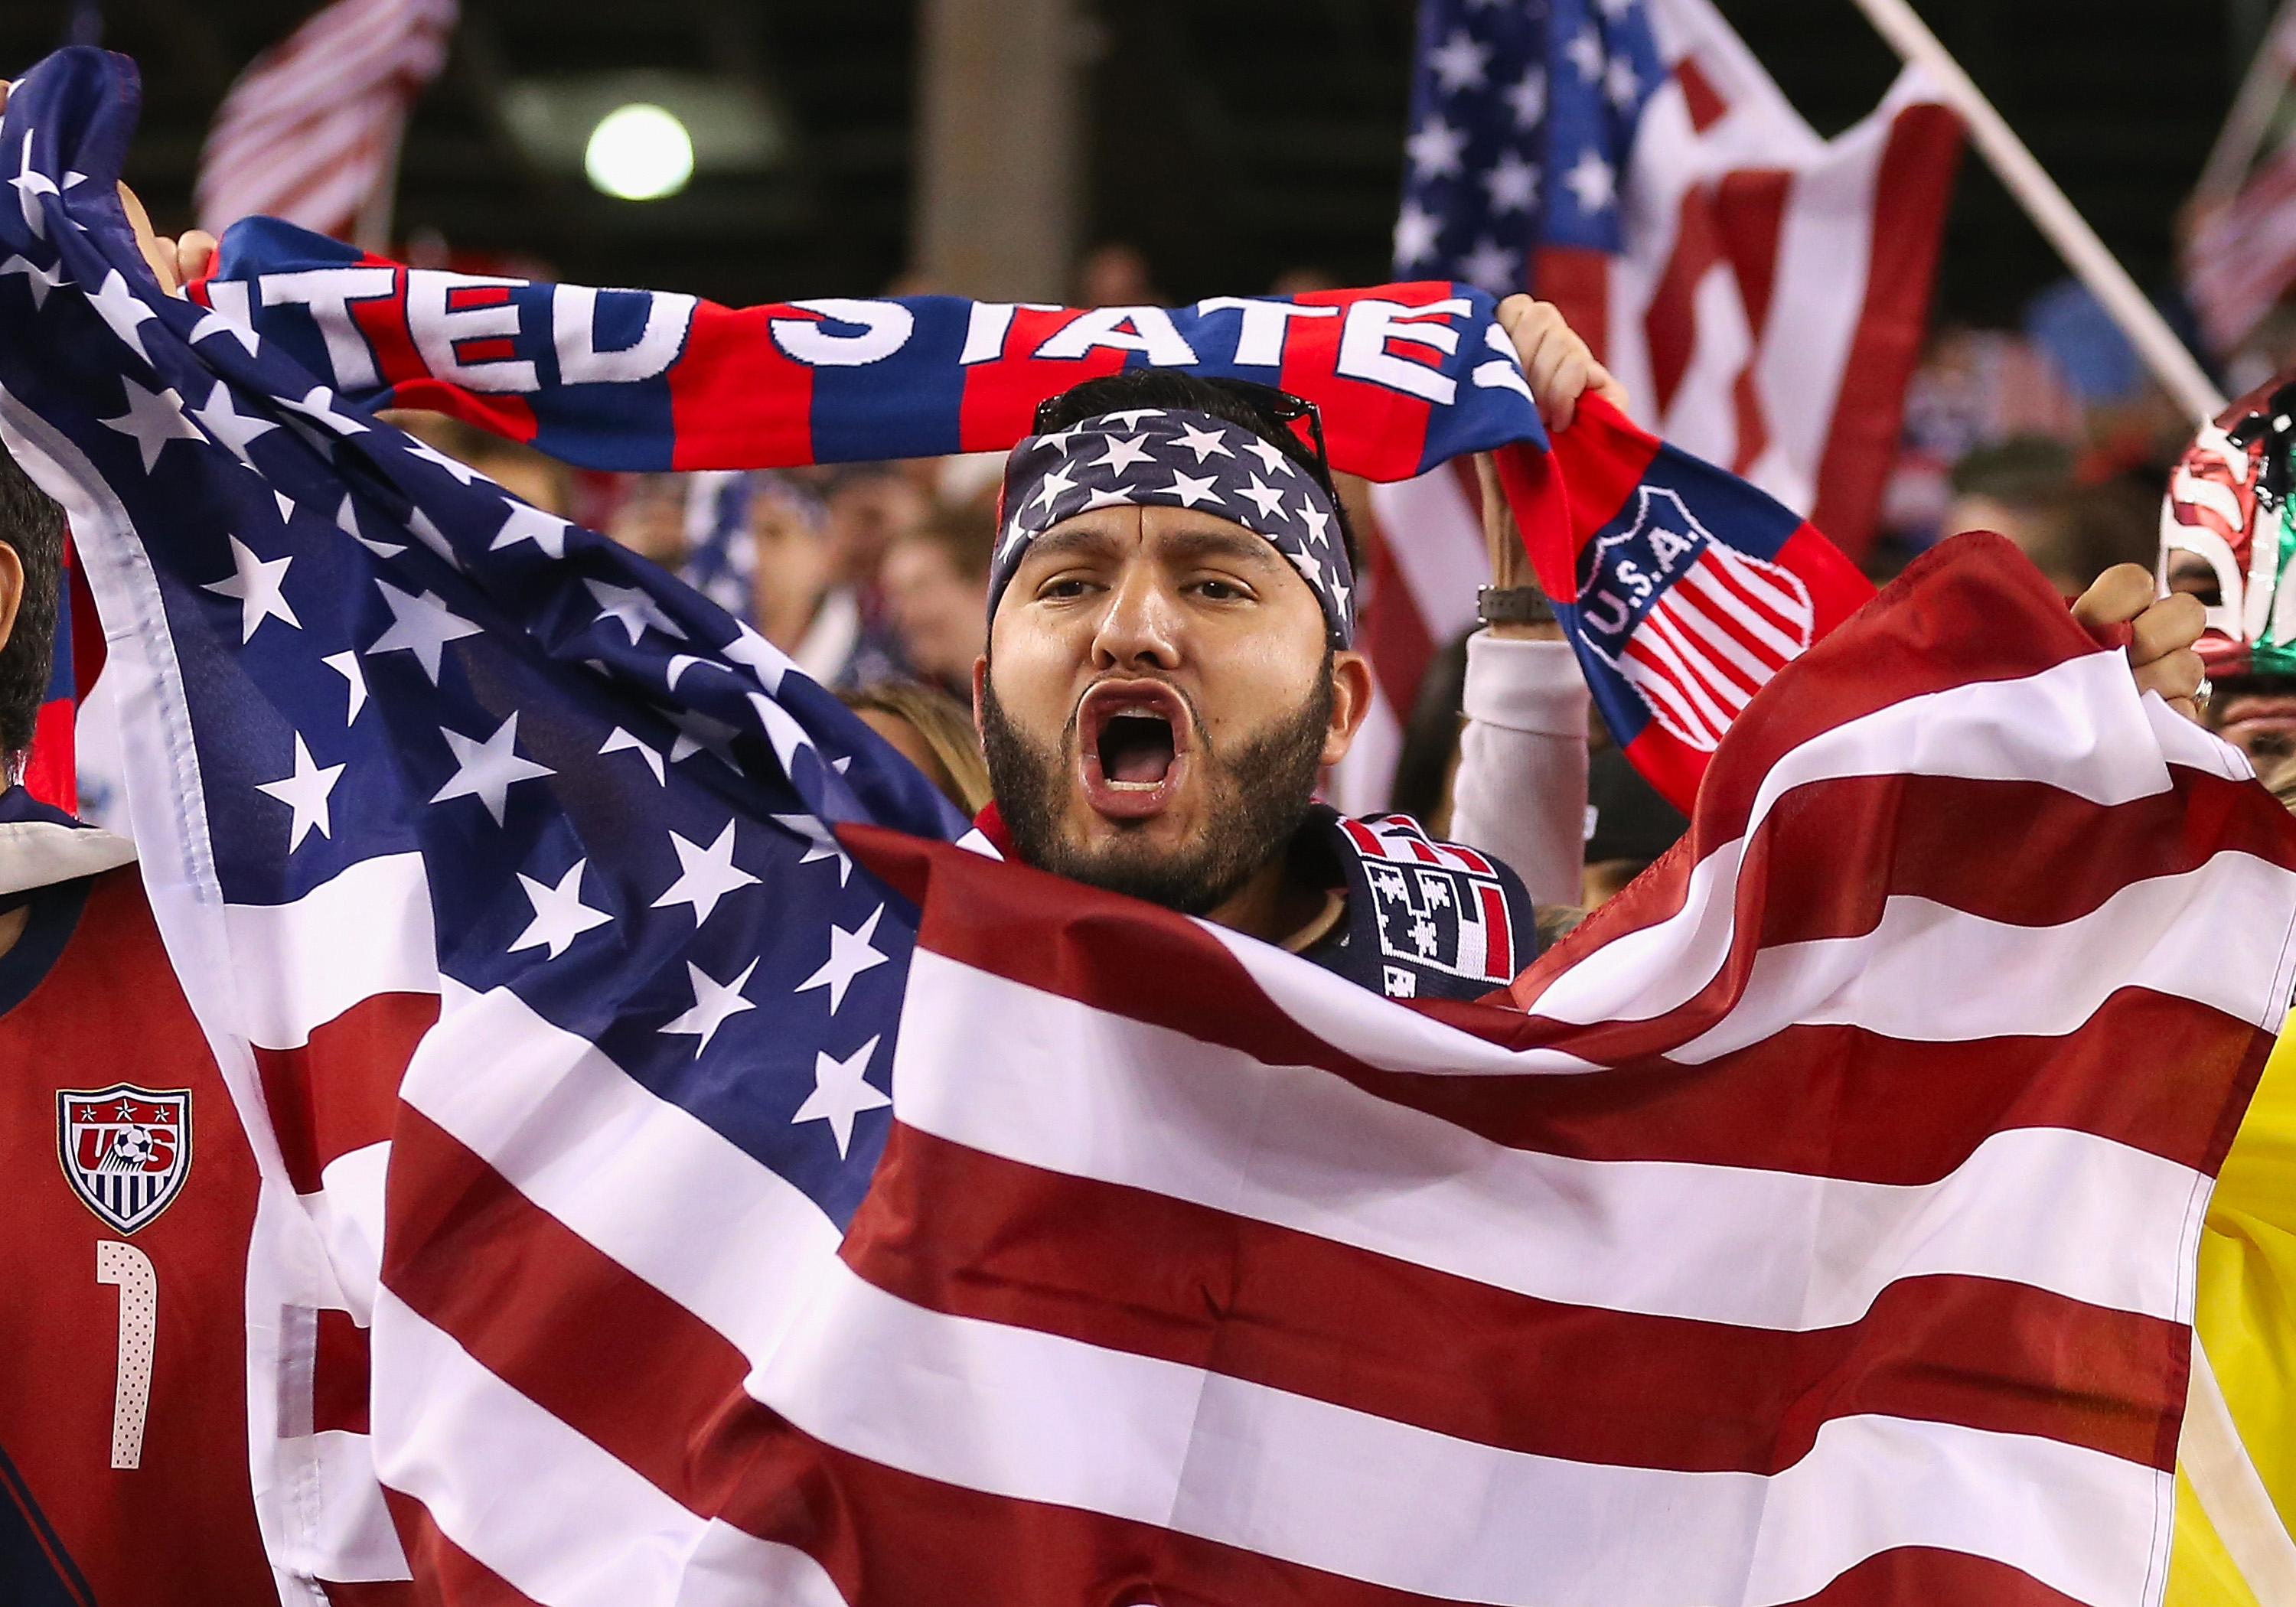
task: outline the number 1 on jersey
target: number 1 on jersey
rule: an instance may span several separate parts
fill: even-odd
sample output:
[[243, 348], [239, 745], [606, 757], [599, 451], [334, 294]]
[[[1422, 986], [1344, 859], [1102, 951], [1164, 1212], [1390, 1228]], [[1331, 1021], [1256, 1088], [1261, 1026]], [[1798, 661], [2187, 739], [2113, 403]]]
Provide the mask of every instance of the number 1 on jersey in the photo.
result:
[[96, 1282], [117, 1286], [119, 1291], [119, 1339], [111, 1460], [113, 1469], [139, 1468], [148, 1409], [156, 1329], [157, 1281], [153, 1265], [143, 1251], [122, 1241], [96, 1242]]

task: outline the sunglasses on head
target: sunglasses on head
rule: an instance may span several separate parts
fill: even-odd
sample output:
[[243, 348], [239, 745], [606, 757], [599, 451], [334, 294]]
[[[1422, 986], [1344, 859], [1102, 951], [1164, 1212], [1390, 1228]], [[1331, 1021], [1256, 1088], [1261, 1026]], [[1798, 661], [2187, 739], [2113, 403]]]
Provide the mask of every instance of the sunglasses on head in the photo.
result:
[[[1253, 406], [1267, 417], [1289, 429], [1304, 420], [1308, 427], [1307, 445], [1311, 447], [1316, 473], [1327, 490], [1331, 488], [1331, 468], [1318, 407], [1315, 403], [1273, 386], [1242, 379], [1207, 375], [1201, 378], [1216, 389]], [[1045, 434], [1052, 431], [1051, 412], [1060, 399], [1056, 396], [1039, 404], [1033, 417], [1033, 433]], [[1300, 432], [1291, 430], [1296, 440]]]

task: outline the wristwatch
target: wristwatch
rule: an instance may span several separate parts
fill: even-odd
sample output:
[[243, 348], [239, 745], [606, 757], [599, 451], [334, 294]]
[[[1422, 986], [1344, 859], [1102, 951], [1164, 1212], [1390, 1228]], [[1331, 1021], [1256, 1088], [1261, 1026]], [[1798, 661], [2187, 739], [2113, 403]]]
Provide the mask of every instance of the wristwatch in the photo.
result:
[[1556, 619], [1551, 603], [1542, 589], [1535, 586], [1500, 587], [1483, 586], [1477, 590], [1477, 615], [1485, 623], [1528, 625], [1551, 623]]

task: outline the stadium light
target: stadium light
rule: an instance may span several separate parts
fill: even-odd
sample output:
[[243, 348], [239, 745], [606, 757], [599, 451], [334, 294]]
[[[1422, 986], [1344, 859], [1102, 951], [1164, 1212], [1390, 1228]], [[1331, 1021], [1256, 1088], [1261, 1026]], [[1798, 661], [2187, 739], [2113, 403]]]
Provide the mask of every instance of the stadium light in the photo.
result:
[[640, 102], [621, 105], [602, 118], [592, 131], [584, 152], [584, 168], [592, 184], [603, 193], [623, 200], [647, 201], [675, 194], [685, 186], [694, 169], [693, 144], [685, 127], [674, 114], [658, 105]]

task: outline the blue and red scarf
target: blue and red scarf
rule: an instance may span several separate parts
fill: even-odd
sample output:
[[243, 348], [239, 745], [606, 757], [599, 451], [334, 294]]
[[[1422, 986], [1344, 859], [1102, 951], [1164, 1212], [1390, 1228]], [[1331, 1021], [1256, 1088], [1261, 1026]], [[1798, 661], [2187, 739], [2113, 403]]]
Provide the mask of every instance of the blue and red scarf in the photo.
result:
[[1687, 808], [1720, 727], [1737, 717], [1776, 668], [1866, 601], [1873, 587], [1807, 523], [1742, 480], [1659, 443], [1597, 402], [1551, 447], [1491, 297], [1467, 285], [1428, 281], [1281, 298], [1211, 298], [1189, 307], [1074, 308], [934, 297], [806, 299], [735, 309], [668, 292], [609, 290], [410, 268], [270, 219], [250, 219], [228, 233], [213, 275], [192, 293], [217, 314], [200, 339], [279, 341], [353, 403], [447, 412], [581, 466], [625, 471], [767, 468], [1011, 448], [1028, 436], [1037, 404], [1086, 379], [1143, 365], [1273, 384], [1318, 405], [1333, 470], [1377, 480], [1406, 480], [1464, 453], [1493, 452], [1533, 562], [1576, 647], [1603, 717], [1638, 767], [1669, 798]]

